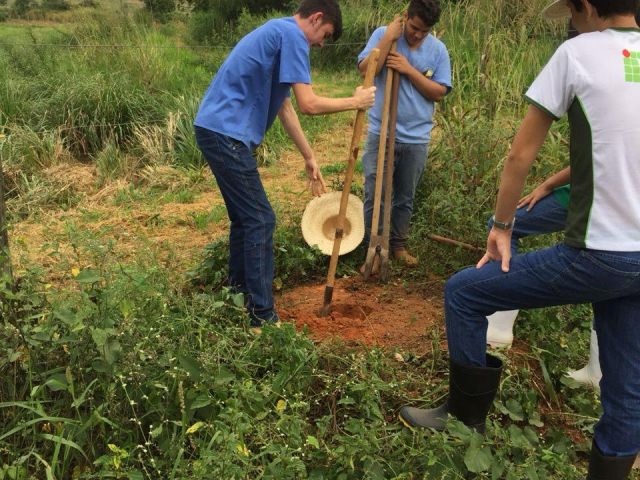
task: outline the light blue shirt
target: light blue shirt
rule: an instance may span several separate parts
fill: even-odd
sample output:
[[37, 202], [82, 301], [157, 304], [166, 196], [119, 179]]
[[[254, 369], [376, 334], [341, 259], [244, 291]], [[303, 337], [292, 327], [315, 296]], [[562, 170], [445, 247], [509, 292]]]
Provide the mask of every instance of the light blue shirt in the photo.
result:
[[[424, 97], [404, 74], [400, 76], [401, 80], [398, 101], [398, 110], [396, 140], [401, 143], [418, 144], [428, 143], [433, 125], [434, 102]], [[409, 63], [428, 78], [446, 87], [449, 92], [452, 87], [450, 59], [445, 44], [433, 36], [429, 34], [418, 48], [411, 50], [403, 34], [397, 43], [397, 51], [408, 59]], [[374, 106], [369, 110], [369, 133], [380, 135], [384, 95], [387, 71], [386, 66], [375, 79], [377, 93]], [[358, 63], [366, 58], [371, 50], [376, 47], [386, 31], [386, 26], [375, 30], [365, 48], [358, 57]]]
[[285, 99], [289, 97], [291, 84], [298, 83], [311, 84], [309, 56], [309, 45], [304, 34], [292, 17], [271, 20], [242, 38], [229, 55], [216, 74], [204, 96], [194, 122], [197, 126], [217, 132], [243, 142], [252, 150], [261, 143], [266, 132], [272, 124]]

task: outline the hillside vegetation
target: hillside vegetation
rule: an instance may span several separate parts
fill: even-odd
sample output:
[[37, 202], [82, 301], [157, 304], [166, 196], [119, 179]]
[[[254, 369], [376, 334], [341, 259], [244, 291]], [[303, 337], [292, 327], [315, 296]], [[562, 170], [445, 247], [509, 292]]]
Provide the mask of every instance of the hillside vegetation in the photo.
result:
[[[265, 329], [260, 337], [249, 333], [242, 299], [221, 286], [226, 266], [226, 215], [195, 142], [191, 125], [201, 96], [234, 42], [268, 18], [291, 12], [243, 10], [228, 19], [221, 10], [181, 8], [160, 17], [131, 2], [72, 2], [67, 11], [36, 10], [18, 17], [3, 6], [0, 27], [0, 152], [7, 195], [8, 230], [15, 285], [6, 276], [0, 288], [0, 479], [204, 479], [364, 479], [584, 479], [589, 439], [600, 409], [595, 392], [571, 384], [562, 376], [568, 366], [580, 367], [587, 357], [591, 314], [588, 307], [566, 307], [522, 313], [515, 333], [522, 342], [509, 353], [506, 371], [485, 438], [454, 421], [446, 433], [411, 432], [400, 425], [395, 414], [401, 404], [432, 405], [442, 400], [447, 388], [447, 359], [441, 330], [427, 333], [433, 352], [422, 356], [403, 350], [401, 363], [388, 351], [330, 343], [316, 344], [291, 325]], [[477, 260], [474, 254], [425, 240], [430, 232], [482, 246], [503, 160], [526, 106], [521, 95], [565, 35], [565, 26], [545, 23], [538, 16], [546, 0], [454, 0], [444, 2], [444, 13], [435, 33], [448, 45], [454, 68], [454, 91], [439, 105], [427, 171], [420, 188], [410, 244], [425, 266], [411, 274], [394, 271], [397, 281], [425, 285], [441, 281], [457, 269]], [[327, 260], [302, 242], [298, 224], [305, 198], [293, 185], [274, 187], [289, 169], [292, 145], [277, 123], [257, 153], [280, 219], [276, 236], [277, 288], [290, 289], [304, 281], [322, 282]], [[353, 61], [371, 32], [403, 9], [404, 1], [342, 0], [346, 32], [337, 44], [312, 53], [313, 80], [324, 95], [348, 95], [360, 80]], [[332, 186], [339, 189], [346, 151], [329, 140], [350, 138], [353, 113], [300, 119], [312, 142], [325, 158], [323, 169]], [[567, 164], [567, 124], [556, 123], [532, 173], [531, 185]], [[194, 204], [205, 198], [203, 210], [169, 224], [163, 207]], [[352, 274], [364, 255], [361, 249], [340, 262], [339, 274]], [[198, 233], [214, 241], [205, 247], [188, 243]], [[38, 245], [31, 234], [40, 225], [47, 226]], [[529, 241], [528, 249], [552, 240], [548, 238]]]

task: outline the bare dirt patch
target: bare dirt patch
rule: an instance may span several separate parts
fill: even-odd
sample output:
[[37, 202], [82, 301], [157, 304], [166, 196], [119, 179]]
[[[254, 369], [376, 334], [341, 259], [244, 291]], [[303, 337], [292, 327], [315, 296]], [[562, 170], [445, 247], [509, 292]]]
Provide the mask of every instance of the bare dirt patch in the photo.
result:
[[307, 328], [311, 337], [318, 341], [333, 339], [340, 339], [350, 344], [382, 347], [392, 349], [399, 348], [422, 354], [430, 350], [433, 331], [437, 330], [444, 339], [442, 299], [441, 286], [431, 286], [430, 290], [396, 281], [384, 285], [372, 282], [366, 282], [360, 277], [337, 279], [334, 291], [330, 315], [326, 317], [319, 316], [318, 311], [323, 303], [325, 284], [306, 285], [284, 292], [277, 300], [278, 311], [283, 321], [294, 322], [299, 330]]

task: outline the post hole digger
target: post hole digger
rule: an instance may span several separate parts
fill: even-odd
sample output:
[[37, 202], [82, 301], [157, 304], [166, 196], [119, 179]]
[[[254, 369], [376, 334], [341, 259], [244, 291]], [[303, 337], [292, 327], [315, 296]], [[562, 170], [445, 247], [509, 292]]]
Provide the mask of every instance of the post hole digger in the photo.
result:
[[[358, 110], [356, 115], [350, 147], [339, 211], [335, 224], [335, 234], [325, 290], [323, 305], [320, 309], [319, 315], [325, 316], [330, 313], [338, 259], [341, 243], [344, 233], [344, 223], [356, 161], [358, 157], [360, 144], [365, 116], [365, 110]], [[364, 79], [363, 87], [367, 88], [372, 86], [380, 53], [379, 49], [373, 49], [370, 54], [368, 67]]]
[[[389, 272], [389, 242], [392, 202], [393, 174], [395, 151], [395, 134], [397, 115], [399, 84], [399, 75], [397, 71], [387, 68], [379, 147], [378, 152], [375, 188], [370, 241], [364, 266], [363, 276], [365, 280], [369, 279], [375, 269], [376, 261], [379, 265], [380, 277], [382, 281], [387, 281]], [[383, 180], [384, 178], [384, 207], [382, 236], [379, 232], [379, 225]], [[397, 46], [397, 42], [393, 42], [390, 51], [395, 53]]]

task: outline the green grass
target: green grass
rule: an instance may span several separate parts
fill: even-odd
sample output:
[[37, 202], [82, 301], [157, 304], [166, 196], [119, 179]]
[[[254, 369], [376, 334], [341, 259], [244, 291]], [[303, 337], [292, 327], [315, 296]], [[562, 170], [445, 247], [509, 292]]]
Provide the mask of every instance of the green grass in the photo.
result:
[[[103, 220], [105, 216], [84, 206], [79, 218], [66, 217], [64, 232], [51, 236], [43, 247], [57, 263], [53, 281], [46, 265], [23, 262], [18, 289], [0, 288], [0, 479], [55, 478], [169, 478], [458, 479], [584, 478], [587, 444], [570, 445], [566, 428], [589, 435], [600, 412], [595, 393], [562, 380], [567, 365], [578, 367], [585, 359], [591, 314], [587, 307], [567, 307], [523, 313], [515, 328], [527, 349], [508, 354], [507, 370], [484, 438], [453, 422], [448, 433], [430, 435], [403, 429], [394, 418], [398, 407], [408, 402], [423, 405], [439, 404], [446, 390], [447, 360], [438, 331], [428, 334], [434, 352], [422, 358], [405, 351], [406, 363], [398, 364], [381, 350], [350, 349], [340, 344], [316, 345], [289, 326], [250, 335], [241, 297], [222, 287], [228, 259], [226, 241], [211, 243], [192, 272], [175, 271], [170, 260], [180, 253], [180, 238], [159, 255], [151, 242], [120, 261], [113, 227], [90, 233], [85, 223]], [[12, 222], [73, 207], [82, 197], [74, 188], [63, 189], [43, 173], [49, 167], [72, 161], [94, 162], [103, 186], [122, 178], [131, 182], [108, 201], [128, 212], [155, 211], [166, 202], [190, 203], [211, 181], [195, 143], [191, 125], [200, 98], [225, 55], [225, 50], [175, 48], [188, 40], [188, 24], [174, 23], [158, 27], [140, 15], [138, 24], [111, 2], [107, 13], [82, 10], [75, 19], [66, 14], [64, 28], [0, 24], [0, 43], [56, 43], [59, 47], [0, 47], [0, 151], [10, 193], [9, 208]], [[426, 282], [434, 272], [444, 277], [477, 260], [476, 255], [424, 241], [429, 232], [483, 245], [486, 220], [493, 207], [501, 164], [525, 107], [521, 95], [563, 36], [561, 28], [547, 25], [537, 16], [544, 1], [465, 0], [447, 2], [439, 29], [454, 61], [454, 92], [439, 106], [428, 166], [416, 200], [411, 246], [429, 268], [403, 275], [402, 281]], [[289, 288], [326, 274], [326, 258], [306, 246], [299, 235], [299, 213], [275, 202], [279, 223], [274, 239], [277, 287]], [[362, 45], [344, 45], [313, 53], [313, 77], [322, 93], [347, 97], [360, 80], [351, 60]], [[345, 1], [345, 43], [364, 42], [374, 27], [389, 20], [405, 2]], [[556, 123], [532, 173], [531, 185], [567, 163], [567, 123]], [[353, 113], [299, 118], [313, 145], [325, 135], [350, 134]], [[264, 164], [275, 164], [291, 143], [276, 121], [259, 153]], [[224, 220], [223, 205], [183, 220], [201, 230]], [[338, 275], [353, 274], [365, 254], [362, 247], [339, 263]], [[338, 188], [345, 160], [341, 152], [334, 165], [322, 167], [326, 179]], [[71, 45], [129, 45], [110, 49], [67, 48]], [[244, 14], [239, 29], [264, 21]], [[524, 248], [535, 248], [553, 240], [532, 238]], [[144, 221], [163, 222], [157, 213]]]

